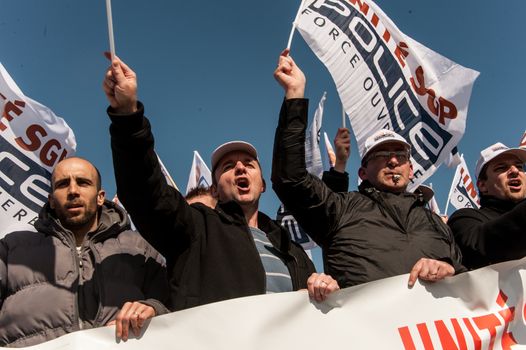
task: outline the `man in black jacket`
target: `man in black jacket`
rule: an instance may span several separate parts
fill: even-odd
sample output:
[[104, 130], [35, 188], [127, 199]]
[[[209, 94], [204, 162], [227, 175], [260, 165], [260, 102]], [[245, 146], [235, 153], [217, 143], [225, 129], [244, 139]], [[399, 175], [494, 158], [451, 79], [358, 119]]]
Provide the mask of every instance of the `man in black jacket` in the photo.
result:
[[272, 175], [273, 187], [280, 199], [302, 226], [323, 249], [325, 269], [343, 287], [410, 272], [409, 285], [413, 285], [417, 278], [429, 281], [435, 281], [465, 270], [460, 264], [461, 256], [448, 227], [435, 215], [428, 210], [422, 197], [405, 191], [413, 175], [409, 154], [410, 146], [402, 137], [389, 130], [381, 130], [367, 139], [358, 176], [363, 180], [358, 192], [335, 193], [321, 181], [307, 173], [305, 167], [304, 144], [308, 102], [304, 99], [305, 77], [285, 50], [280, 57], [274, 76], [286, 91], [275, 138]]
[[517, 148], [511, 149], [501, 143], [496, 143], [482, 151], [476, 166], [477, 185], [481, 202], [481, 209], [467, 208], [458, 210], [451, 217], [448, 222], [462, 251], [464, 265], [471, 269], [482, 267], [494, 263], [526, 257], [526, 176], [524, 172], [524, 165], [526, 161], [526, 150]]
[[[141, 234], [166, 257], [168, 268], [171, 273], [171, 308], [177, 310], [228, 299], [271, 292], [289, 291], [307, 287], [307, 280], [314, 271], [314, 266], [301, 247], [291, 242], [286, 231], [258, 210], [259, 197], [266, 190], [256, 150], [251, 144], [241, 141], [227, 142], [216, 149], [212, 156], [212, 193], [219, 201], [214, 209], [198, 203], [189, 206], [180, 192], [167, 184], [153, 148], [154, 142], [149, 121], [144, 116], [144, 106], [136, 99], [136, 74], [119, 59], [115, 58], [104, 79], [103, 87], [111, 106], [107, 109], [112, 122], [110, 129], [114, 166], [118, 195]], [[329, 276], [324, 277], [325, 285], [337, 286]]]

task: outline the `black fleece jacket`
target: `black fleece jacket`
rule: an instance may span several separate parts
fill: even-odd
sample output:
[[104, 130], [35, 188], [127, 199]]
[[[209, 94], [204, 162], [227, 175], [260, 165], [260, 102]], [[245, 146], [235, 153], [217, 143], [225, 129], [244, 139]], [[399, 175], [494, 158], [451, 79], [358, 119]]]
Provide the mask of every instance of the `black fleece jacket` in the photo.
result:
[[[137, 112], [131, 115], [117, 115], [109, 108], [108, 113], [112, 121], [110, 128], [114, 167], [118, 195], [139, 231], [167, 260], [168, 271], [171, 275], [171, 309], [178, 310], [227, 299], [266, 293], [265, 272], [240, 206], [236, 202], [219, 203], [215, 209], [200, 204], [188, 205], [181, 193], [167, 184], [154, 151], [154, 140], [149, 122], [144, 116], [144, 107], [139, 103]], [[264, 231], [272, 244], [280, 253], [290, 273], [294, 290], [306, 288], [306, 282], [311, 273], [315, 271], [313, 264], [300, 246], [290, 241], [288, 233], [260, 211], [258, 218], [259, 228]]]

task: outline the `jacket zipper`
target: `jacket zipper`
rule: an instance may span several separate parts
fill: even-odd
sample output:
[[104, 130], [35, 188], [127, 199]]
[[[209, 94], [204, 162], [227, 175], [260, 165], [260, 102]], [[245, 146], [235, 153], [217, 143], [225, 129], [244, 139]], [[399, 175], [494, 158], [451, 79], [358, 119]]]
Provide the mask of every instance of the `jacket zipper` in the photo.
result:
[[80, 290], [80, 289], [83, 284], [83, 269], [82, 254], [83, 246], [81, 246], [79, 250], [75, 247], [76, 251], [76, 255], [78, 264], [77, 264], [79, 280], [77, 288], [76, 299], [77, 318], [78, 318], [79, 329], [83, 330], [83, 322], [80, 316], [79, 300]]

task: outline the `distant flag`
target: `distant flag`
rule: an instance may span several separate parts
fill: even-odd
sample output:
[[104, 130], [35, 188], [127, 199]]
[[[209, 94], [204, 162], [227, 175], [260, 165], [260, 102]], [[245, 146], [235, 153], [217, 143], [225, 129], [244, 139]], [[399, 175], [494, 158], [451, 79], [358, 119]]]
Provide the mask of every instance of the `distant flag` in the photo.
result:
[[[441, 212], [438, 203], [437, 203], [435, 195], [433, 193], [433, 195], [429, 201], [428, 204], [430, 210], [434, 213], [440, 216], [441, 214]], [[433, 187], [431, 183], [429, 185], [432, 190], [433, 188]]]
[[449, 168], [455, 167], [459, 165], [461, 161], [461, 159], [457, 147], [454, 147], [452, 151], [449, 153], [444, 161], [444, 164]]
[[326, 132], [324, 132], [324, 138], [327, 154], [327, 156], [329, 160], [330, 167], [334, 167], [335, 165], [336, 160], [336, 156], [331, 143]]
[[525, 131], [520, 142], [519, 147], [522, 148], [526, 148], [526, 131]]
[[412, 160], [415, 177], [410, 188], [415, 188], [434, 172], [460, 140], [464, 133], [469, 100], [473, 84], [479, 73], [463, 67], [432, 51], [401, 32], [391, 20], [373, 1], [313, 1], [306, 4], [299, 17], [297, 28], [309, 46], [328, 69], [332, 76], [356, 137], [359, 150], [362, 156], [366, 138], [379, 129], [391, 129], [403, 136], [412, 146]]
[[42, 207], [47, 201], [47, 197], [51, 189], [50, 185], [51, 171], [60, 160], [75, 155], [76, 143], [74, 133], [63, 119], [57, 116], [47, 107], [24, 95], [1, 63], [0, 65], [0, 201], [5, 204], [0, 211], [0, 239], [7, 233], [20, 227], [34, 224]]
[[326, 93], [325, 91], [316, 110], [311, 124], [308, 129], [306, 134], [305, 147], [305, 158], [307, 171], [321, 179], [324, 170], [322, 162], [320, 147], [320, 136], [323, 117], [323, 111], [326, 98]]
[[[305, 144], [305, 152], [306, 168], [308, 172], [321, 179], [324, 171], [322, 161], [320, 147], [320, 136], [323, 118], [324, 105], [326, 98], [326, 93], [325, 91], [322, 97], [315, 112], [312, 122], [307, 130]], [[276, 219], [281, 225], [287, 229], [291, 236], [292, 240], [302, 245], [303, 248], [307, 251], [317, 246], [299, 225], [296, 220], [285, 207], [281, 204], [278, 210]]]
[[[126, 210], [120, 201], [117, 194], [115, 194], [112, 200], [113, 204], [114, 203], [125, 210], [126, 212]], [[131, 218], [127, 212], [126, 213], [130, 222], [131, 230], [135, 231], [137, 230]]]
[[167, 169], [164, 164], [160, 158], [158, 154], [157, 155], [157, 156], [161, 170], [168, 184], [169, 185], [179, 191], [179, 190], [175, 182], [169, 173]]
[[211, 176], [211, 172], [197, 151], [194, 151], [194, 155], [192, 164], [187, 185], [186, 190], [187, 195], [191, 189], [198, 187], [202, 187], [207, 188], [211, 186], [212, 182]]
[[460, 156], [461, 162], [457, 167], [452, 183], [445, 212], [446, 216], [449, 203], [451, 203], [456, 209], [467, 208], [480, 208], [480, 202], [474, 182], [470, 175], [463, 156]]

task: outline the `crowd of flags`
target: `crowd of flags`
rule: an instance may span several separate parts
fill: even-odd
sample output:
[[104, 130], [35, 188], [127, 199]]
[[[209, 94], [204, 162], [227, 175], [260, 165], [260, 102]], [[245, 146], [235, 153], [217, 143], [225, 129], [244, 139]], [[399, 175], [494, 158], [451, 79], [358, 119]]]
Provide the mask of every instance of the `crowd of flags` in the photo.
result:
[[[367, 8], [348, 2], [338, 7], [330, 2], [315, 2], [308, 4], [303, 0], [293, 25], [293, 30], [297, 27], [307, 43], [329, 70], [335, 81], [343, 108], [343, 115], [347, 114], [360, 150], [366, 138], [380, 128], [391, 128], [403, 135], [413, 146], [412, 156], [415, 168], [420, 171], [420, 176], [413, 185], [412, 190], [428, 178], [443, 163], [450, 167], [456, 167], [445, 210], [441, 211], [434, 197], [428, 203], [430, 209], [440, 215], [446, 215], [450, 204], [456, 208], [479, 208], [479, 201], [475, 183], [462, 156], [456, 147], [463, 134], [472, 86], [478, 74], [443, 57], [415, 41], [401, 32], [385, 13], [371, 0]], [[57, 117], [46, 107], [24, 95], [0, 63], [0, 105], [2, 114], [0, 120], [0, 141], [40, 166], [35, 169], [35, 176], [47, 177], [46, 183], [21, 193], [12, 178], [14, 173], [6, 171], [16, 166], [17, 158], [13, 156], [8, 167], [0, 167], [0, 191], [21, 204], [21, 210], [30, 210], [23, 205], [22, 195], [45, 198], [52, 167], [42, 162], [42, 157], [12, 141], [24, 137], [25, 128], [20, 126], [36, 122], [41, 125], [65, 147], [68, 156], [74, 155], [76, 144], [73, 132], [62, 118]], [[306, 137], [306, 163], [309, 172], [318, 177], [326, 170], [335, 165], [335, 153], [326, 132], [322, 132], [325, 152], [320, 149], [324, 104], [327, 97], [324, 93], [313, 116]], [[349, 52], [342, 49], [346, 43], [324, 39], [323, 27], [312, 23], [312, 12], [328, 21], [333, 20], [336, 29], [342, 23], [360, 22], [362, 31], [368, 31], [364, 37], [359, 32], [347, 34], [354, 44], [353, 54], [360, 56], [363, 63], [358, 70], [349, 62]], [[195, 150], [185, 193], [197, 186], [208, 187], [212, 185], [210, 169]], [[311, 249], [316, 245], [304, 232], [287, 210], [281, 205], [277, 213], [278, 220], [291, 232], [292, 238], [303, 244], [304, 248]], [[0, 225], [0, 238], [17, 222], [13, 219], [2, 218]], [[447, 136], [440, 149], [435, 149], [426, 138], [434, 134], [440, 144], [439, 133]], [[159, 157], [162, 170], [168, 183], [176, 189], [178, 188]], [[372, 46], [363, 39], [378, 40], [377, 51], [373, 51]], [[520, 147], [526, 148], [526, 130], [519, 141]], [[373, 69], [378, 77], [376, 82], [367, 80]], [[17, 127], [8, 128], [9, 122], [15, 127], [14, 119], [24, 121]], [[5, 155], [0, 161], [0, 165], [7, 162]], [[0, 149], [3, 155], [8, 150]]]

